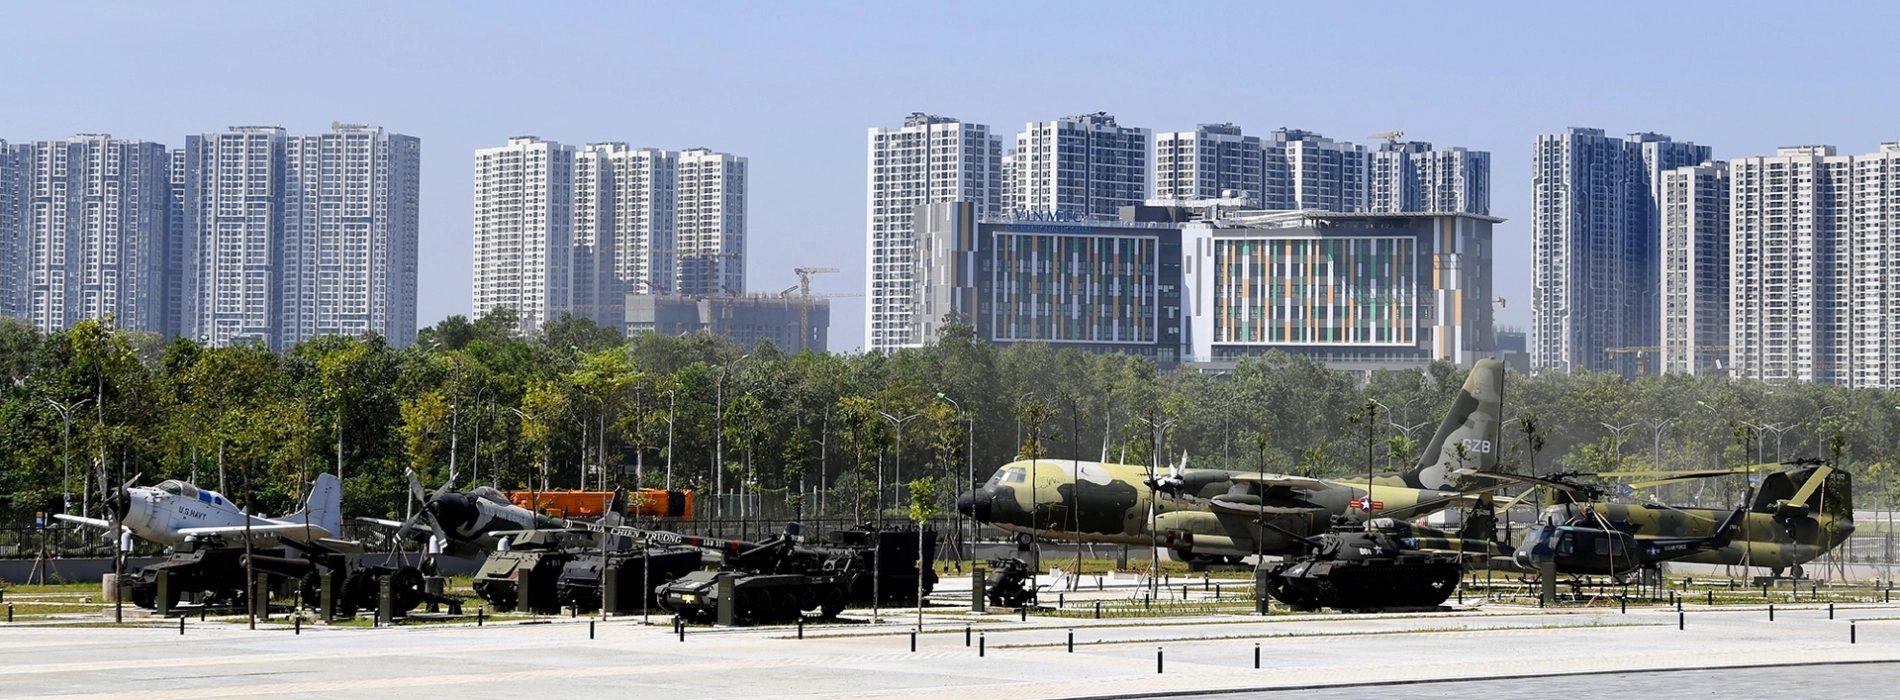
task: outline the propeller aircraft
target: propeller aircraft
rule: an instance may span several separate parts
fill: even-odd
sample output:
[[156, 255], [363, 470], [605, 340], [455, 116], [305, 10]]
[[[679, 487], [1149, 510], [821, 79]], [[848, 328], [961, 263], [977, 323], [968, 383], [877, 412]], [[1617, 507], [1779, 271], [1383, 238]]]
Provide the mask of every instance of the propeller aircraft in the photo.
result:
[[1149, 544], [1152, 537], [1193, 562], [1227, 561], [1257, 554], [1298, 553], [1305, 545], [1271, 528], [1261, 529], [1252, 523], [1266, 519], [1282, 529], [1311, 536], [1327, 530], [1334, 516], [1412, 518], [1469, 502], [1475, 492], [1460, 490], [1458, 481], [1473, 471], [1496, 466], [1503, 365], [1495, 360], [1482, 360], [1475, 365], [1443, 422], [1414, 469], [1365, 479], [1327, 479], [1244, 470], [1186, 469], [1186, 459], [1162, 475], [1143, 465], [1052, 459], [1021, 460], [1001, 466], [985, 486], [958, 496], [959, 511], [991, 526], [1026, 537], [1119, 544]]
[[[151, 487], [123, 485], [108, 497], [107, 508], [118, 512], [125, 533], [156, 544], [174, 547], [188, 543], [213, 547], [242, 547], [246, 538], [275, 547], [279, 538], [308, 542], [338, 537], [341, 529], [341, 481], [328, 473], [317, 476], [303, 510], [277, 518], [247, 514], [220, 493], [179, 480], [167, 480]], [[113, 529], [112, 521], [58, 513], [57, 519], [108, 532]]]

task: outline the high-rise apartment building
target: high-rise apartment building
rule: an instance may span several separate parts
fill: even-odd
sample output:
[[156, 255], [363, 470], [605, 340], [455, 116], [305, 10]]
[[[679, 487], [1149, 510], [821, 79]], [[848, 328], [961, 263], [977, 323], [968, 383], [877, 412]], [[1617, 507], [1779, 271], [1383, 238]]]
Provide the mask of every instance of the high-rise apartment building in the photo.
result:
[[624, 289], [614, 269], [617, 256], [615, 247], [616, 183], [612, 153], [625, 151], [624, 144], [591, 144], [575, 151], [574, 162], [572, 245], [570, 251], [570, 313], [608, 325], [617, 325], [624, 314]]
[[965, 122], [956, 118], [912, 113], [899, 128], [872, 127], [867, 134], [867, 252], [865, 349], [886, 350], [917, 344], [911, 326], [916, 268], [913, 210], [933, 202], [971, 202], [978, 216], [1000, 210], [1003, 200], [1003, 146], [986, 125]]
[[1627, 140], [1608, 136], [1600, 129], [1572, 128], [1561, 134], [1538, 136], [1534, 147], [1532, 232], [1534, 243], [1531, 356], [1534, 369], [1637, 372], [1637, 357], [1621, 349], [1656, 345], [1661, 304], [1657, 297], [1660, 216], [1656, 215], [1660, 171], [1708, 161], [1710, 149], [1652, 134], [1633, 134]]
[[1265, 202], [1265, 153], [1259, 136], [1245, 136], [1239, 127], [1225, 123], [1200, 125], [1194, 130], [1155, 134], [1154, 157], [1154, 198], [1159, 199], [1207, 199], [1224, 198], [1228, 192], [1239, 192], [1255, 202]]
[[186, 148], [169, 156], [182, 165], [183, 175], [174, 179], [175, 201], [181, 205], [184, 284], [174, 291], [185, 304], [182, 332], [215, 346], [255, 341], [280, 350], [320, 336], [376, 333], [398, 348], [409, 344], [415, 335], [418, 263], [420, 140], [366, 125], [333, 124], [330, 133], [295, 137], [278, 127], [243, 127], [187, 137]]
[[1853, 277], [1853, 156], [1838, 156], [1831, 145], [1779, 148], [1775, 156], [1742, 158], [1731, 161], [1731, 308], [1730, 353], [1733, 375], [1771, 382], [1845, 382], [1850, 374], [1854, 306], [1850, 302]]
[[420, 139], [365, 125], [334, 124], [330, 133], [285, 138], [283, 233], [277, 290], [280, 300], [277, 346], [288, 347], [320, 336], [376, 333], [398, 348], [408, 345], [415, 337], [418, 262]]
[[170, 233], [170, 158], [163, 144], [117, 139], [101, 134], [81, 134], [62, 141], [36, 141], [17, 154], [25, 175], [18, 200], [24, 280], [23, 316], [44, 332], [65, 328], [81, 320], [112, 315], [119, 329], [169, 333], [163, 288]]
[[1728, 317], [1730, 260], [1729, 241], [1730, 183], [1726, 162], [1666, 169], [1659, 174], [1659, 299], [1660, 345], [1652, 371], [1705, 375], [1722, 373], [1727, 369]]
[[24, 316], [24, 295], [22, 287], [25, 274], [23, 265], [25, 236], [21, 215], [23, 194], [26, 184], [25, 149], [0, 140], [0, 317], [20, 318]]
[[1150, 133], [1148, 129], [1119, 126], [1113, 116], [1100, 112], [1029, 124], [1017, 137], [1015, 150], [1009, 155], [1008, 207], [1021, 211], [1064, 215], [1082, 218], [1115, 218], [1123, 206], [1144, 204], [1149, 188]]
[[1489, 214], [1490, 157], [1488, 152], [1474, 151], [1459, 147], [1435, 150], [1429, 142], [1388, 142], [1370, 154], [1368, 197], [1368, 209], [1374, 212], [1432, 212]]
[[505, 146], [477, 150], [475, 159], [473, 312], [479, 316], [499, 307], [514, 309], [523, 331], [530, 332], [569, 309], [573, 229], [575, 148], [529, 136], [510, 138]]
[[677, 275], [674, 287], [676, 294], [703, 296], [745, 294], [748, 165], [746, 158], [693, 147], [680, 152], [677, 164]]
[[621, 148], [617, 145], [608, 155], [613, 175], [614, 274], [628, 294], [666, 294], [673, 293], [677, 267], [675, 250], [678, 220], [678, 153], [652, 148]]
[[1268, 170], [1283, 173], [1281, 177], [1268, 177], [1266, 187], [1269, 194], [1264, 208], [1272, 210], [1316, 210], [1336, 212], [1362, 212], [1368, 210], [1368, 171], [1370, 160], [1364, 146], [1331, 140], [1313, 132], [1283, 128], [1274, 131], [1263, 143]]

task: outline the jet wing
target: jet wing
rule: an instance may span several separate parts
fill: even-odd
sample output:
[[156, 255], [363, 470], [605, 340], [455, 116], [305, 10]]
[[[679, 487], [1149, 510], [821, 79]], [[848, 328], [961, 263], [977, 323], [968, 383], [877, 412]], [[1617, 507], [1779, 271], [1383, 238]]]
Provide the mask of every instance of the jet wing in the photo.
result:
[[1323, 491], [1332, 487], [1325, 482], [1315, 478], [1276, 474], [1233, 472], [1230, 479], [1235, 482], [1256, 483], [1270, 488], [1279, 487], [1303, 491]]
[[103, 530], [108, 530], [112, 529], [112, 524], [106, 520], [87, 518], [63, 513], [53, 515], [57, 519], [63, 521], [71, 522], [90, 527]]
[[307, 529], [317, 532], [325, 532], [321, 526], [293, 523], [261, 524], [254, 523], [249, 526], [230, 526], [183, 528], [178, 530], [178, 534], [190, 537], [244, 535], [247, 530], [255, 537], [290, 532], [301, 531]]

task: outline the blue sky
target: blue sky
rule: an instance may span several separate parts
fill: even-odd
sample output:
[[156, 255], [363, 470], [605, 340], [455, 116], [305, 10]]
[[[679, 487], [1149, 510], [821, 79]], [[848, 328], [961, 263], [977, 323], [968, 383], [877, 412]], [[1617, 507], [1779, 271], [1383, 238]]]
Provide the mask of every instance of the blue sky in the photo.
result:
[[[823, 291], [863, 291], [864, 132], [919, 110], [984, 123], [1010, 137], [1026, 122], [1100, 110], [1156, 132], [1226, 120], [1260, 135], [1283, 125], [1365, 143], [1369, 134], [1402, 128], [1411, 138], [1493, 152], [1493, 213], [1510, 220], [1499, 228], [1498, 288], [1510, 302], [1499, 322], [1523, 326], [1529, 320], [1529, 151], [1534, 135], [1589, 125], [1617, 133], [1655, 131], [1713, 146], [1717, 158], [1771, 153], [1779, 145], [1826, 143], [1856, 154], [1900, 137], [1893, 8], [1876, 4], [1624, 3], [815, 3], [57, 3], [4, 5], [9, 49], [0, 65], [0, 139], [22, 141], [98, 132], [181, 145], [184, 135], [259, 123], [315, 134], [334, 121], [370, 123], [423, 139], [421, 323], [469, 311], [471, 153], [523, 133], [566, 142], [618, 141], [673, 149], [701, 146], [749, 156], [752, 170], [749, 287], [772, 292], [795, 283], [795, 266], [835, 266], [845, 271], [815, 283]], [[832, 349], [850, 351], [862, 343], [862, 299], [842, 299], [833, 306]]]

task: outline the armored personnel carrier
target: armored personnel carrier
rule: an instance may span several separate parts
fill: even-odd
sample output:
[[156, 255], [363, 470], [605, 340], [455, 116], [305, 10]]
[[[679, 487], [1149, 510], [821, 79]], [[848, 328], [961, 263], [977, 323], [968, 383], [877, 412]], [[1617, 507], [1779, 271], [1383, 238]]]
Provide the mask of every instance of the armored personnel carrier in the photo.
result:
[[1405, 547], [1398, 537], [1388, 532], [1342, 524], [1316, 537], [1298, 537], [1309, 545], [1307, 554], [1289, 557], [1269, 570], [1268, 593], [1291, 607], [1311, 610], [1323, 607], [1347, 610], [1368, 610], [1398, 608], [1430, 608], [1438, 606], [1454, 593], [1464, 568], [1455, 556], [1423, 552]]
[[703, 556], [699, 548], [680, 546], [611, 551], [604, 555], [598, 551], [577, 552], [565, 564], [555, 584], [555, 594], [560, 604], [582, 613], [600, 610], [606, 602], [602, 598], [603, 580], [611, 570], [615, 589], [610, 613], [637, 612], [658, 604], [653, 592], [656, 586], [668, 583], [700, 568]]
[[[564, 532], [555, 530], [536, 530], [513, 536], [508, 550], [491, 553], [475, 575], [472, 584], [473, 590], [496, 610], [505, 612], [525, 607], [525, 612], [544, 614], [559, 613], [561, 605], [557, 592], [557, 583], [568, 562], [573, 560], [577, 548], [564, 545]], [[524, 584], [527, 588], [526, 596], [521, 589]]]

